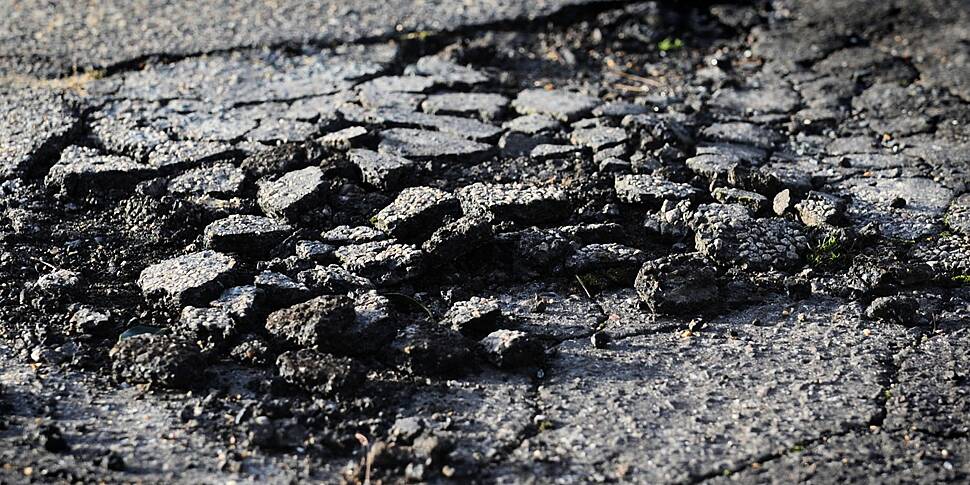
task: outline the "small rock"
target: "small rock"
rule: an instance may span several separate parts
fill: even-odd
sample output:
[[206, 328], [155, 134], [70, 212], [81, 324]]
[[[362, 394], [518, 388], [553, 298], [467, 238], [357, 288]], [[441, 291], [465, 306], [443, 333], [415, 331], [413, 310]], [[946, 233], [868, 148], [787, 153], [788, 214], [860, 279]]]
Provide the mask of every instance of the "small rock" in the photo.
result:
[[428, 76], [433, 79], [436, 84], [452, 87], [457, 86], [472, 86], [488, 82], [488, 76], [467, 66], [460, 65], [438, 56], [426, 56], [421, 58], [413, 65], [406, 67], [405, 74]]
[[645, 257], [641, 250], [615, 243], [607, 243], [605, 244], [590, 244], [576, 250], [566, 261], [565, 268], [575, 274], [581, 274], [592, 273], [612, 276], [614, 280], [619, 281], [627, 280], [627, 276], [633, 277]]
[[60, 429], [56, 425], [48, 424], [40, 427], [36, 433], [36, 440], [46, 451], [53, 453], [59, 453], [69, 451], [70, 447], [64, 438]]
[[611, 341], [610, 335], [605, 332], [595, 332], [590, 339], [592, 345], [596, 348], [600, 349], [604, 349], [608, 347]]
[[137, 283], [146, 297], [151, 300], [156, 300], [175, 309], [194, 304], [199, 305], [206, 303], [222, 292], [224, 288], [230, 287], [235, 275], [238, 264], [233, 257], [214, 251], [207, 250], [173, 258], [150, 266], [141, 272]]
[[206, 167], [195, 168], [169, 181], [168, 191], [174, 194], [197, 195], [208, 195], [218, 197], [230, 197], [239, 195], [245, 182], [245, 172], [229, 163], [221, 163]]
[[334, 254], [336, 246], [318, 241], [306, 240], [300, 240], [295, 243], [294, 248], [295, 253], [298, 258], [315, 262], [315, 263], [330, 262], [335, 260]]
[[392, 203], [375, 215], [372, 221], [377, 228], [396, 238], [409, 241], [422, 240], [440, 226], [461, 215], [461, 206], [457, 198], [450, 194], [441, 190], [429, 187], [411, 187], [403, 190]]
[[322, 170], [317, 167], [308, 167], [303, 169], [290, 172], [273, 181], [266, 181], [260, 182], [257, 196], [257, 202], [260, 207], [267, 215], [278, 218], [293, 219], [305, 211], [312, 209], [320, 203], [326, 186]]
[[352, 299], [342, 296], [325, 295], [276, 311], [269, 315], [266, 322], [266, 330], [272, 335], [285, 340], [291, 344], [302, 347], [308, 347], [318, 345], [335, 346], [339, 337], [355, 319], [355, 312]]
[[361, 172], [363, 182], [381, 190], [396, 190], [403, 186], [415, 171], [415, 163], [402, 157], [391, 154], [381, 153], [363, 149], [355, 149], [348, 152], [348, 158]]
[[373, 283], [366, 278], [354, 274], [339, 265], [333, 264], [325, 266], [317, 266], [302, 271], [296, 276], [299, 282], [309, 288], [315, 293], [322, 294], [344, 294], [374, 288]]
[[567, 145], [539, 144], [530, 151], [530, 157], [537, 160], [563, 159], [582, 154], [582, 149], [579, 147]]
[[75, 333], [82, 334], [101, 334], [109, 329], [111, 320], [109, 313], [90, 307], [84, 306], [77, 309], [72, 315], [70, 321], [71, 330]]
[[190, 344], [165, 335], [156, 335], [144, 334], [119, 341], [111, 350], [109, 354], [112, 360], [112, 371], [118, 379], [137, 384], [150, 384], [170, 388], [187, 388], [202, 382], [202, 374], [205, 368], [205, 362], [200, 353]]
[[547, 115], [565, 122], [569, 122], [579, 119], [588, 114], [602, 103], [599, 99], [577, 93], [560, 90], [531, 89], [520, 92], [511, 105], [520, 113], [525, 115], [536, 114]]
[[865, 313], [869, 319], [907, 326], [914, 326], [918, 324], [918, 319], [919, 303], [915, 298], [904, 295], [895, 295], [891, 296], [879, 297], [873, 300], [867, 308]]
[[491, 298], [472, 297], [471, 299], [454, 303], [441, 320], [442, 324], [448, 325], [454, 330], [469, 338], [477, 340], [496, 330], [502, 315], [498, 300]]
[[545, 359], [545, 347], [537, 340], [525, 332], [510, 330], [496, 330], [481, 340], [478, 345], [489, 361], [501, 368], [507, 369], [528, 366], [540, 365]]
[[382, 231], [369, 226], [358, 226], [354, 227], [346, 226], [338, 226], [321, 234], [321, 241], [335, 246], [341, 246], [353, 244], [360, 244], [384, 240], [388, 239], [388, 235]]
[[638, 175], [620, 175], [615, 178], [614, 187], [618, 198], [624, 202], [634, 204], [645, 204], [659, 206], [662, 201], [667, 200], [675, 201], [686, 200], [694, 200], [700, 196], [701, 191], [689, 185], [669, 181], [650, 175], [640, 174]]
[[551, 132], [557, 130], [562, 127], [562, 123], [554, 118], [548, 116], [537, 114], [532, 114], [515, 118], [503, 124], [503, 128], [515, 133], [521, 133], [527, 135], [537, 135], [544, 132]]
[[562, 189], [551, 186], [529, 186], [518, 184], [495, 184], [475, 183], [459, 189], [457, 195], [466, 214], [490, 214], [498, 220], [524, 225], [541, 224], [563, 218], [568, 214], [570, 207], [568, 196]]
[[789, 189], [784, 189], [776, 194], [773, 199], [772, 206], [774, 213], [779, 216], [785, 215], [793, 206], [792, 194]]
[[208, 162], [227, 158], [236, 151], [229, 143], [196, 141], [169, 141], [156, 146], [148, 158], [148, 165], [167, 173], [171, 171], [193, 167]]
[[716, 303], [719, 295], [716, 271], [705, 259], [691, 254], [675, 254], [645, 263], [636, 278], [635, 287], [640, 297], [652, 311], [671, 314], [703, 313]]
[[293, 229], [289, 225], [268, 217], [252, 215], [231, 215], [225, 218], [210, 223], [204, 230], [204, 243], [207, 248], [219, 251], [258, 255], [268, 251], [283, 241]]
[[804, 224], [810, 227], [815, 227], [823, 225], [837, 225], [844, 222], [847, 205], [846, 201], [840, 197], [830, 194], [813, 191], [807, 195], [805, 199], [795, 205], [801, 220]]
[[81, 282], [81, 275], [76, 272], [64, 269], [57, 269], [38, 278], [34, 286], [41, 290], [49, 292], [65, 292], [70, 291], [78, 287]]
[[219, 308], [199, 308], [190, 306], [182, 309], [179, 322], [176, 328], [179, 335], [188, 340], [197, 342], [202, 341], [214, 345], [224, 342], [233, 337], [237, 330], [236, 324], [228, 314]]
[[358, 145], [367, 137], [368, 132], [366, 128], [359, 126], [353, 126], [331, 133], [325, 135], [319, 140], [323, 145], [339, 151], [345, 151], [350, 150], [353, 146]]
[[344, 357], [337, 357], [311, 349], [303, 349], [296, 351], [289, 351], [280, 355], [277, 360], [277, 365], [280, 375], [284, 380], [309, 392], [328, 396], [352, 390], [362, 383], [366, 373], [354, 360]]
[[382, 132], [378, 149], [380, 152], [419, 161], [431, 161], [460, 162], [464, 164], [470, 164], [483, 159], [493, 152], [493, 147], [488, 144], [472, 141], [456, 135], [442, 132], [407, 128], [394, 128]]
[[463, 116], [475, 116], [484, 120], [492, 120], [500, 117], [507, 107], [509, 102], [508, 98], [499, 94], [485, 93], [443, 93], [429, 96], [421, 105], [423, 111], [432, 114]]
[[400, 327], [400, 323], [393, 309], [389, 299], [371, 290], [357, 295], [354, 300], [354, 306], [356, 314], [355, 320], [344, 333], [344, 337], [349, 344], [346, 349], [342, 349], [349, 355], [362, 356], [368, 356], [380, 351], [394, 339]]
[[463, 337], [458, 333], [449, 328], [437, 325], [426, 325], [412, 324], [401, 330], [390, 346], [394, 351], [400, 367], [414, 375], [457, 375], [468, 366], [471, 360], [471, 354]]
[[229, 356], [242, 363], [251, 365], [264, 366], [270, 363], [270, 353], [269, 346], [265, 340], [260, 337], [251, 334], [240, 338], [241, 342], [230, 350]]
[[746, 208], [753, 214], [758, 214], [766, 209], [769, 200], [764, 196], [755, 192], [723, 187], [718, 187], [711, 193], [714, 199], [723, 204], [737, 204]]
[[420, 275], [424, 269], [424, 254], [414, 246], [403, 244], [397, 244], [390, 241], [378, 241], [369, 243], [341, 247], [335, 253], [342, 266], [348, 270], [369, 280], [380, 286], [393, 285], [412, 279]]
[[238, 286], [227, 289], [220, 295], [218, 299], [211, 301], [210, 306], [217, 308], [231, 317], [240, 323], [249, 324], [253, 323], [258, 315], [262, 312], [265, 300], [265, 292], [253, 285]]
[[100, 466], [111, 471], [122, 471], [126, 470], [126, 465], [122, 456], [118, 452], [111, 451], [99, 459]]
[[405, 418], [400, 418], [396, 420], [389, 431], [389, 436], [395, 444], [406, 445], [410, 445], [424, 430], [426, 425], [423, 419], [419, 417], [409, 417]]
[[618, 145], [625, 143], [629, 140], [629, 136], [623, 128], [603, 126], [599, 127], [587, 128], [574, 130], [570, 136], [570, 142], [575, 145], [585, 146], [596, 152]]
[[464, 216], [437, 229], [422, 245], [422, 249], [432, 260], [444, 262], [452, 261], [473, 251], [491, 240], [493, 234], [491, 218], [486, 215], [473, 215], [471, 216]]
[[270, 271], [262, 271], [254, 278], [254, 285], [267, 296], [267, 299], [272, 302], [277, 302], [284, 305], [305, 301], [309, 297], [311, 293], [308, 287], [303, 284], [298, 282], [283, 274]]

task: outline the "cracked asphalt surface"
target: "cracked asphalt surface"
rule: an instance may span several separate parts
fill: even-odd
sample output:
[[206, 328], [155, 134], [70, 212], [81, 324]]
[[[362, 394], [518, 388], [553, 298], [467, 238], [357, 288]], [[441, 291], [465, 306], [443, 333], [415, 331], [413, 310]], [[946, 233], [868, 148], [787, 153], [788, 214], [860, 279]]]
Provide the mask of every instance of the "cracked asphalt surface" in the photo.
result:
[[0, 483], [792, 483], [962, 483], [970, 479], [968, 352], [970, 348], [970, 13], [963, 0], [870, 1], [634, 2], [476, 0], [472, 2], [188, 2], [6, 3], [0, 33]]

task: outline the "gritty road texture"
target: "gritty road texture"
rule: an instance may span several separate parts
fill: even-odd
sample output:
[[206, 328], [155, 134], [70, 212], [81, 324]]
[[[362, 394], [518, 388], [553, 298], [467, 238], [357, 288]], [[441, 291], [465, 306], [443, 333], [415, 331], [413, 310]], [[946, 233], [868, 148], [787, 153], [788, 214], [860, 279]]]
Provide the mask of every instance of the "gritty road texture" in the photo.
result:
[[970, 477], [970, 16], [963, 0], [872, 1], [620, 2], [479, 0], [472, 2], [182, 2], [157, 5], [151, 2], [6, 2], [0, 29], [0, 483], [793, 483], [965, 483]]

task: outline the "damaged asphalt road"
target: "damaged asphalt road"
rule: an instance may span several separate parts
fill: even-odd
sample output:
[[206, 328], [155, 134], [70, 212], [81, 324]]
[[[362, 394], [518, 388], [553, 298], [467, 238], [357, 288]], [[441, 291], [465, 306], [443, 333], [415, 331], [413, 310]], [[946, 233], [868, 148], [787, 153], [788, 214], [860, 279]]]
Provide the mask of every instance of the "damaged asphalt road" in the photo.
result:
[[959, 0], [924, 0], [902, 3], [781, 0], [747, 4], [584, 1], [351, 4], [170, 5], [148, 18], [152, 7], [112, 2], [86, 8], [16, 3], [0, 32], [0, 157], [0, 482], [143, 483], [445, 483], [717, 483], [966, 482], [970, 473], [967, 363], [970, 344], [970, 57], [970, 15]]

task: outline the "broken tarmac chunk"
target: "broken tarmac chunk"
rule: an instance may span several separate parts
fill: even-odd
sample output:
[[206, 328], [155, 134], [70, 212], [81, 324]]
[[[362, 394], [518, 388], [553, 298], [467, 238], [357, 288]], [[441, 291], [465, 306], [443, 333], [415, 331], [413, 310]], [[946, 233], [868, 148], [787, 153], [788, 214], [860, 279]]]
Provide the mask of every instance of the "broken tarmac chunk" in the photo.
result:
[[414, 64], [405, 68], [405, 74], [426, 76], [432, 78], [436, 84], [450, 87], [459, 86], [472, 86], [488, 82], [488, 75], [466, 66], [460, 65], [438, 56], [426, 56], [421, 58]]
[[494, 140], [500, 135], [502, 130], [497, 127], [477, 120], [455, 116], [437, 115], [398, 109], [387, 108], [374, 110], [370, 117], [374, 122], [390, 127], [428, 129], [454, 135], [471, 140], [483, 142]]
[[356, 313], [355, 321], [348, 327], [343, 337], [352, 344], [340, 350], [350, 355], [361, 356], [373, 355], [393, 340], [399, 330], [400, 322], [394, 311], [390, 300], [384, 296], [379, 295], [376, 291], [371, 290], [356, 295], [354, 299], [354, 306]]
[[948, 209], [944, 218], [944, 222], [953, 230], [966, 236], [970, 236], [970, 193], [966, 193], [954, 199]]
[[158, 172], [153, 168], [124, 156], [102, 155], [90, 148], [71, 146], [62, 151], [60, 160], [51, 167], [44, 181], [48, 189], [57, 189], [60, 196], [77, 197], [95, 193], [104, 193], [116, 190], [126, 190], [133, 189], [137, 182], [153, 177]]
[[723, 187], [718, 187], [713, 190], [712, 195], [714, 199], [723, 204], [737, 204], [745, 207], [753, 214], [758, 214], [764, 211], [768, 205], [768, 199], [764, 196], [755, 192]]
[[496, 237], [496, 245], [499, 249], [498, 256], [509, 262], [514, 271], [519, 272], [526, 270], [558, 271], [562, 263], [573, 252], [573, 246], [570, 241], [556, 230], [531, 227], [519, 231], [502, 233]]
[[581, 147], [566, 145], [544, 144], [538, 144], [530, 152], [530, 157], [536, 160], [564, 159], [582, 154], [583, 151]]
[[391, 154], [362, 149], [356, 149], [348, 151], [348, 159], [360, 169], [362, 181], [381, 190], [396, 190], [403, 186], [408, 178], [412, 176], [416, 169], [414, 162], [405, 158]]
[[352, 359], [345, 357], [339, 357], [323, 353], [313, 349], [303, 349], [295, 351], [289, 351], [282, 354], [276, 359], [280, 377], [285, 381], [312, 393], [328, 396], [354, 389], [364, 381], [365, 371]]
[[476, 340], [480, 339], [498, 329], [502, 314], [498, 300], [491, 298], [472, 297], [468, 300], [456, 302], [452, 306], [442, 318], [440, 322], [467, 337]]
[[614, 186], [617, 196], [623, 202], [634, 204], [643, 204], [658, 206], [665, 200], [677, 201], [686, 200], [694, 200], [701, 195], [701, 191], [688, 184], [678, 183], [651, 175], [643, 174], [636, 175], [620, 175], [615, 177]]
[[202, 163], [227, 158], [237, 152], [229, 143], [198, 141], [170, 141], [157, 145], [148, 157], [148, 164], [153, 167], [162, 171], [180, 170], [198, 165]]
[[709, 126], [701, 131], [701, 135], [704, 139], [716, 142], [720, 142], [735, 143], [745, 145], [752, 145], [759, 148], [768, 149], [781, 142], [783, 139], [780, 135], [769, 129], [754, 124], [743, 122], [727, 122], [725, 123], [717, 123]]
[[625, 280], [627, 276], [633, 277], [644, 258], [643, 251], [616, 243], [606, 243], [604, 244], [590, 244], [580, 248], [567, 258], [564, 268], [575, 274], [584, 274], [591, 273], [612, 276], [616, 280]]
[[304, 301], [310, 297], [311, 292], [307, 286], [281, 273], [270, 271], [263, 271], [255, 276], [254, 285], [267, 296], [268, 301], [275, 303], [277, 307]]
[[395, 93], [424, 93], [434, 87], [434, 79], [423, 76], [411, 75], [409, 76], [384, 76], [375, 78], [360, 84], [357, 88], [362, 91], [367, 91], [371, 90]]
[[720, 264], [735, 265], [756, 270], [783, 269], [795, 267], [802, 262], [802, 256], [808, 249], [807, 236], [801, 227], [794, 222], [779, 218], [753, 218], [744, 207], [733, 204], [706, 204], [698, 207], [690, 224], [695, 230], [695, 248]]
[[570, 122], [579, 119], [588, 114], [602, 102], [598, 99], [578, 93], [560, 90], [530, 89], [520, 92], [512, 103], [513, 107], [520, 113], [525, 115], [536, 114], [548, 115], [564, 122]]
[[321, 241], [325, 243], [337, 246], [342, 246], [352, 244], [361, 244], [375, 241], [386, 240], [389, 236], [384, 232], [370, 226], [358, 226], [354, 227], [343, 225], [323, 232], [321, 235]]
[[524, 225], [541, 224], [561, 219], [567, 216], [570, 209], [570, 203], [566, 192], [555, 186], [531, 186], [519, 184], [497, 184], [475, 183], [459, 189], [457, 194], [465, 214], [491, 214], [498, 220], [511, 222]]
[[3, 117], [0, 123], [0, 179], [12, 178], [39, 168], [35, 166], [55, 157], [60, 149], [69, 143], [81, 126], [82, 122], [69, 96], [54, 90], [37, 90], [23, 91], [16, 89], [0, 94], [0, 111]]
[[266, 329], [270, 334], [291, 344], [300, 347], [323, 346], [332, 347], [338, 344], [337, 339], [354, 320], [355, 312], [352, 300], [344, 296], [326, 295], [276, 311], [269, 315], [266, 322]]
[[188, 305], [203, 305], [220, 294], [224, 289], [230, 287], [238, 265], [236, 260], [230, 256], [210, 250], [205, 250], [162, 261], [143, 270], [138, 279], [138, 285], [148, 300], [155, 300], [172, 308], [179, 309]]
[[461, 216], [462, 209], [458, 199], [451, 194], [436, 188], [428, 187], [413, 187], [402, 190], [392, 203], [385, 207], [372, 218], [374, 226], [396, 238], [407, 241], [422, 240], [439, 227], [452, 220]]
[[364, 290], [368, 290], [374, 287], [373, 283], [366, 278], [354, 274], [336, 263], [325, 266], [317, 266], [301, 271], [297, 276], [298, 281], [316, 293], [329, 294], [343, 294]]
[[421, 105], [423, 111], [430, 114], [461, 116], [474, 116], [484, 120], [492, 120], [502, 116], [509, 103], [509, 99], [500, 94], [490, 93], [444, 93], [429, 96]]
[[642, 267], [635, 280], [635, 287], [642, 301], [654, 312], [670, 314], [681, 314], [704, 313], [717, 302], [719, 291], [717, 283], [717, 273], [711, 264], [704, 258], [695, 254], [676, 254], [646, 262]]
[[168, 191], [173, 194], [208, 195], [219, 197], [230, 197], [238, 195], [242, 189], [246, 178], [245, 172], [229, 163], [219, 163], [211, 166], [192, 169], [170, 180], [168, 184]]
[[204, 342], [209, 345], [222, 343], [230, 339], [237, 331], [237, 325], [230, 316], [220, 308], [202, 308], [189, 306], [182, 309], [176, 331], [179, 336], [192, 342]]
[[548, 116], [536, 114], [517, 117], [502, 124], [504, 128], [511, 132], [529, 135], [537, 135], [544, 132], [550, 132], [558, 129], [562, 127], [562, 123], [554, 118]]
[[847, 206], [847, 202], [842, 198], [832, 194], [813, 191], [808, 193], [805, 199], [798, 203], [794, 206], [802, 222], [809, 227], [815, 227], [825, 225], [838, 225], [845, 221], [845, 213]]
[[401, 128], [394, 128], [381, 132], [378, 150], [381, 152], [420, 161], [440, 160], [451, 161], [459, 161], [466, 164], [474, 163], [487, 157], [494, 149], [492, 145], [469, 140], [459, 136], [447, 133], [419, 129]]
[[700, 154], [685, 161], [688, 168], [698, 175], [705, 178], [710, 182], [726, 183], [731, 170], [740, 164], [740, 160], [736, 157], [719, 154]]
[[202, 381], [202, 373], [206, 366], [201, 354], [190, 344], [167, 335], [157, 335], [145, 334], [124, 339], [115, 344], [109, 354], [112, 361], [112, 371], [116, 378], [134, 384], [148, 384], [179, 389], [188, 388]]
[[210, 302], [210, 306], [218, 309], [231, 317], [238, 322], [244, 324], [250, 324], [254, 322], [258, 314], [263, 311], [265, 300], [265, 292], [253, 285], [247, 285], [233, 287], [226, 290], [217, 299]]
[[391, 345], [397, 365], [413, 375], [458, 375], [468, 366], [471, 360], [471, 353], [464, 338], [460, 334], [449, 328], [438, 325], [430, 325], [412, 324], [399, 331]]
[[261, 209], [269, 216], [289, 219], [294, 219], [303, 212], [312, 208], [319, 204], [326, 186], [322, 170], [317, 167], [308, 167], [303, 169], [289, 172], [274, 181], [266, 181], [260, 182], [257, 196], [257, 201]]
[[139, 126], [132, 120], [128, 118], [103, 118], [94, 122], [91, 127], [92, 133], [102, 147], [114, 153], [123, 153], [130, 156], [139, 161], [144, 161], [155, 148], [170, 140], [165, 132], [149, 126]]
[[239, 166], [254, 178], [258, 178], [273, 174], [294, 170], [298, 167], [303, 167], [309, 162], [307, 150], [303, 145], [294, 143], [286, 143], [281, 145], [256, 151], [245, 158], [240, 162]]
[[500, 368], [507, 369], [520, 367], [541, 365], [545, 358], [545, 350], [543, 345], [534, 337], [524, 332], [512, 330], [496, 330], [481, 340], [478, 345], [488, 360]]
[[219, 251], [244, 253], [254, 255], [259, 255], [268, 251], [284, 240], [294, 228], [289, 225], [268, 217], [252, 215], [231, 215], [225, 218], [210, 223], [204, 230], [204, 243], [207, 248]]
[[629, 140], [629, 136], [623, 128], [603, 126], [573, 130], [570, 136], [570, 142], [575, 145], [588, 147], [594, 151], [598, 151], [625, 143]]
[[298, 258], [312, 261], [317, 263], [322, 262], [327, 262], [333, 260], [336, 246], [318, 241], [306, 240], [300, 240], [295, 243], [294, 248], [295, 253]]
[[358, 144], [367, 136], [368, 132], [366, 128], [359, 126], [352, 126], [335, 132], [329, 133], [320, 138], [320, 141], [323, 145], [339, 151], [346, 151], [351, 149], [354, 145]]
[[490, 240], [493, 235], [492, 221], [489, 215], [471, 215], [462, 217], [439, 228], [423, 243], [422, 248], [432, 260], [443, 262], [451, 261], [476, 249]]
[[918, 300], [908, 295], [893, 295], [875, 298], [866, 309], [865, 313], [867, 318], [884, 322], [912, 327], [918, 324], [917, 319], [920, 305]]
[[424, 254], [414, 246], [405, 244], [397, 244], [391, 241], [377, 241], [363, 244], [344, 246], [338, 249], [335, 253], [342, 266], [351, 272], [355, 274], [371, 280], [374, 284], [382, 286], [393, 285], [415, 278], [423, 272], [424, 266]]

